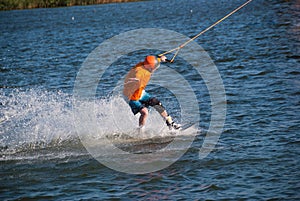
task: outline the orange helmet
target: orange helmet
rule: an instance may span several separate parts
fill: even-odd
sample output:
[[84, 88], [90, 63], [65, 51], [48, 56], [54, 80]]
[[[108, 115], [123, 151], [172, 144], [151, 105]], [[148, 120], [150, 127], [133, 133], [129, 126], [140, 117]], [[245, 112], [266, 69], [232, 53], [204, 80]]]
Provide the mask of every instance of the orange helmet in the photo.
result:
[[160, 62], [159, 61], [155, 56], [150, 55], [146, 57], [144, 61], [144, 64], [147, 69], [152, 70], [156, 69], [159, 65]]

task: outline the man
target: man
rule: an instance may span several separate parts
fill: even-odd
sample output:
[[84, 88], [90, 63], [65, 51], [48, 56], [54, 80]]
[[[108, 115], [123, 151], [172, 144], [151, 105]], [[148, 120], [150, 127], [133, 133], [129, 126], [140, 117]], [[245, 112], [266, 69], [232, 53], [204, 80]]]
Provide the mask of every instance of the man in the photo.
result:
[[148, 114], [148, 107], [151, 106], [155, 108], [165, 120], [167, 125], [171, 129], [179, 129], [180, 125], [175, 123], [169, 115], [159, 100], [151, 95], [144, 90], [147, 85], [153, 72], [160, 66], [160, 62], [166, 62], [166, 58], [167, 57], [163, 56], [159, 58], [150, 55], [145, 58], [144, 62], [141, 62], [131, 69], [125, 78], [124, 83], [124, 87], [123, 91], [124, 95], [128, 98], [131, 109], [134, 115], [140, 112], [139, 123], [139, 127], [141, 130], [144, 128]]

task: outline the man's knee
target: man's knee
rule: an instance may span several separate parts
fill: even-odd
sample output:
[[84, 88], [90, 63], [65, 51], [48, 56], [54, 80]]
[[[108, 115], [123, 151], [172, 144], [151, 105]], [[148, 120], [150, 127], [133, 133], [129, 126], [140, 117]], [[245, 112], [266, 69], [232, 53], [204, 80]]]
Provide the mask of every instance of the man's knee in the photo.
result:
[[145, 107], [144, 107], [140, 110], [140, 114], [143, 116], [147, 116], [148, 114], [148, 109]]
[[161, 113], [165, 111], [165, 108], [164, 108], [159, 100], [155, 98], [151, 98], [149, 102], [149, 105], [155, 108], [157, 112]]
[[158, 105], [160, 105], [161, 104], [159, 100], [156, 98], [151, 98], [149, 101], [149, 105], [153, 107], [153, 106]]

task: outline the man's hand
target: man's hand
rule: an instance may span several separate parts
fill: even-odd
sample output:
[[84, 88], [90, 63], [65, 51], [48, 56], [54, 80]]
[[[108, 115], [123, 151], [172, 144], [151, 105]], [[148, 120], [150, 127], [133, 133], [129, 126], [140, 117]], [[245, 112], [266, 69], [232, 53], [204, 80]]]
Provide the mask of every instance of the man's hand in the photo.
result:
[[166, 62], [167, 58], [166, 56], [161, 56], [160, 58], [162, 62]]

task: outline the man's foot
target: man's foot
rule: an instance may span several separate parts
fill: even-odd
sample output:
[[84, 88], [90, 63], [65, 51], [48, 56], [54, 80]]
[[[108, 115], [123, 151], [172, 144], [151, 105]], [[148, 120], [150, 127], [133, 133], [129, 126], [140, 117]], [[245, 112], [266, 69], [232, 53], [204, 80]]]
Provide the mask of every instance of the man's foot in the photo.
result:
[[171, 131], [172, 128], [176, 130], [180, 129], [181, 127], [181, 125], [174, 122], [172, 122], [170, 126], [169, 124], [169, 128]]
[[180, 129], [181, 127], [181, 125], [176, 123], [172, 120], [171, 116], [167, 116], [169, 117], [166, 117], [166, 123], [170, 130], [172, 130], [172, 128], [176, 130]]

